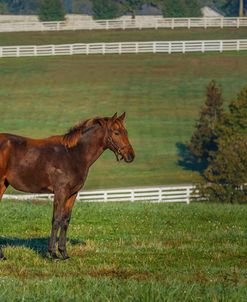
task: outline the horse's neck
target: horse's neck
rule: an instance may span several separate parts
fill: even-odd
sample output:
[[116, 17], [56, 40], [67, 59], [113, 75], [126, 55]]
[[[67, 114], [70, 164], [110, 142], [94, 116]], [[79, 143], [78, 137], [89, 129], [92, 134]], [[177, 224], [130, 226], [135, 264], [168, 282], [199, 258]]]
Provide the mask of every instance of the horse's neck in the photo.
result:
[[105, 149], [105, 133], [104, 129], [97, 127], [93, 129], [84, 134], [81, 138], [78, 144], [78, 148], [84, 165], [87, 164], [89, 168], [100, 156], [104, 151]]

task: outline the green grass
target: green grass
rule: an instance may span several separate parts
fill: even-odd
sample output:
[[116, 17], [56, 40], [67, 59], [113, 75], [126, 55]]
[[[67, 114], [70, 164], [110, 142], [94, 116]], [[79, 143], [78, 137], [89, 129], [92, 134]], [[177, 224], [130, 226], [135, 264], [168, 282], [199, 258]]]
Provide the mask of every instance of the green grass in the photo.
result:
[[102, 203], [98, 204], [78, 203], [75, 206], [69, 231], [68, 249], [71, 259], [64, 262], [53, 262], [45, 257], [48, 237], [50, 233], [50, 220], [52, 207], [50, 203], [9, 202], [5, 200], [1, 205], [0, 242], [3, 246], [7, 261], [0, 262], [0, 301], [81, 301], [221, 301], [245, 301], [247, 293], [246, 246], [247, 242], [246, 231], [247, 207], [241, 206], [206, 204], [158, 204], [136, 203]]
[[31, 58], [6, 58], [0, 60], [0, 74], [1, 78], [0, 93], [1, 120], [0, 127], [0, 132], [10, 132], [33, 137], [43, 137], [64, 132], [78, 121], [97, 116], [109, 116], [117, 112], [127, 111], [127, 127], [129, 131], [129, 136], [136, 152], [136, 160], [131, 164], [116, 163], [114, 154], [107, 150], [91, 169], [85, 188], [98, 188], [181, 183], [187, 183], [192, 181], [196, 174], [179, 166], [177, 162], [179, 158], [177, 144], [184, 143], [189, 140], [201, 106], [205, 98], [205, 88], [211, 79], [215, 79], [222, 85], [225, 99], [230, 101], [247, 82], [247, 67], [246, 52], [223, 53], [172, 55], [157, 54], [90, 56]]
[[38, 32], [0, 33], [0, 46], [15, 45], [26, 45], [49, 44], [79, 43], [109, 42], [138, 41], [153, 41], [186, 40], [191, 40], [234, 39], [247, 39], [246, 28], [236, 29], [237, 28], [218, 29], [217, 28], [205, 29], [199, 28], [201, 29], [176, 29], [172, 30], [170, 29], [161, 29], [155, 30], [151, 29], [137, 30], [111, 30], [107, 31], [103, 30], [85, 31], [43, 32]]

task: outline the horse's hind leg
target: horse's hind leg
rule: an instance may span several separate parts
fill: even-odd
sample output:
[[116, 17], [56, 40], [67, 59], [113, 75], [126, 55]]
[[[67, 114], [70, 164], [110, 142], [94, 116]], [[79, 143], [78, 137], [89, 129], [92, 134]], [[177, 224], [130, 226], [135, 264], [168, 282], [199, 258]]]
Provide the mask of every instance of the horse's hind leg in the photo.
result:
[[0, 181], [0, 202], [1, 200], [3, 195], [9, 185], [9, 184], [7, 180], [8, 179], [4, 179]]
[[[8, 181], [5, 179], [4, 179], [0, 181], [0, 201], [2, 197], [9, 184], [8, 185]], [[1, 245], [0, 247], [0, 260], [4, 260], [7, 258], [5, 258], [3, 253], [2, 250]]]

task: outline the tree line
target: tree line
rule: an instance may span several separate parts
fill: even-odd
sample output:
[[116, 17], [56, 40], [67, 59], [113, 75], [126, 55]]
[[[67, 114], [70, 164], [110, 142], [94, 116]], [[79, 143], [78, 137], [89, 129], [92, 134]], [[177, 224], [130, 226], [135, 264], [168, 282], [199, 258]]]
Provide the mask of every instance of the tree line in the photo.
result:
[[137, 12], [145, 5], [150, 8], [156, 8], [161, 12], [164, 17], [201, 17], [201, 7], [208, 5], [223, 12], [227, 16], [238, 16], [241, 9], [243, 16], [247, 10], [247, 0], [13, 0], [0, 0], [0, 14], [39, 14], [41, 20], [63, 20], [66, 13], [73, 13], [90, 14], [96, 19], [112, 19], [126, 14], [130, 14], [134, 18]]

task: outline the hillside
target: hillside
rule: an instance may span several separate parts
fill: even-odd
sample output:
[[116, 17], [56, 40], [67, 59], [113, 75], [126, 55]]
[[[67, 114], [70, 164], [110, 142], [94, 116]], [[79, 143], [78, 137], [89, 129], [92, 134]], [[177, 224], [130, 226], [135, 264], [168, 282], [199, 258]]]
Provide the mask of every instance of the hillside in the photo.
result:
[[69, 57], [30, 58], [0, 59], [1, 86], [0, 91], [1, 119], [0, 131], [17, 133], [29, 136], [42, 137], [64, 132], [78, 121], [97, 116], [109, 116], [117, 112], [127, 111], [127, 126], [130, 138], [136, 151], [136, 160], [130, 165], [115, 162], [115, 155], [108, 151], [97, 161], [88, 178], [86, 188], [117, 187], [191, 182], [195, 174], [178, 165], [178, 154], [183, 151], [183, 145], [190, 137], [198, 115], [199, 109], [204, 100], [205, 87], [211, 79], [216, 79], [223, 87], [225, 100], [235, 96], [240, 89], [247, 81], [246, 71], [247, 67], [246, 52], [227, 53], [172, 55], [153, 54], [140, 55], [75, 56]]

